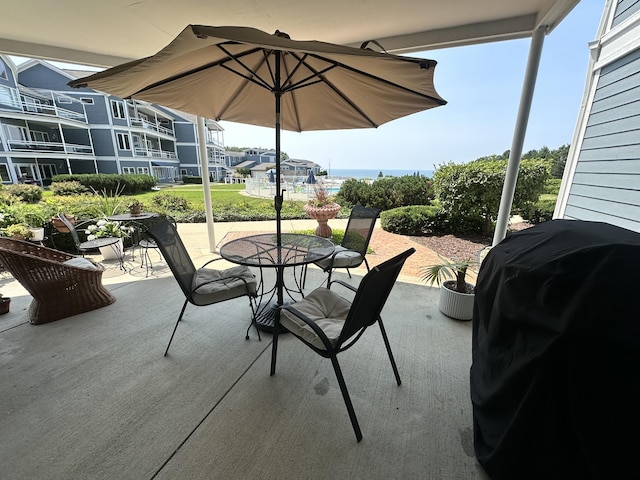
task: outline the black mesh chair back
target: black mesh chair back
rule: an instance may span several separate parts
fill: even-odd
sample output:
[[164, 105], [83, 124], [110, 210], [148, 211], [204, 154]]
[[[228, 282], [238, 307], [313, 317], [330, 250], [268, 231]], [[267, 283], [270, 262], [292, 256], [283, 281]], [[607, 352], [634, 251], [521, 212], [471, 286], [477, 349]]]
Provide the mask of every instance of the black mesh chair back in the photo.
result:
[[180, 237], [174, 224], [165, 218], [147, 230], [148, 235], [155, 241], [172, 273], [186, 297], [191, 301], [192, 284], [193, 278], [196, 272], [196, 268], [191, 259], [185, 246]]
[[359, 285], [351, 307], [338, 341], [338, 347], [362, 330], [376, 323], [401, 270], [407, 258], [414, 253], [415, 249], [411, 248], [393, 258], [378, 265], [365, 275]]
[[375, 225], [376, 220], [380, 213], [380, 209], [357, 205], [352, 208], [341, 246], [347, 249], [359, 252], [364, 259]]
[[[345, 268], [351, 277], [349, 269], [358, 267], [364, 262], [369, 272], [369, 267], [366, 257], [367, 250], [374, 230], [376, 220], [379, 215], [381, 210], [376, 208], [357, 205], [352, 208], [343, 239], [332, 255], [322, 260], [314, 263], [328, 273], [327, 280], [328, 285], [331, 281], [332, 273], [334, 269], [341, 268]], [[303, 287], [306, 282], [306, 269], [305, 267], [303, 282]]]
[[65, 214], [61, 213], [62, 214], [58, 214], [58, 218], [64, 225], [68, 229], [70, 234], [71, 234], [72, 238], [77, 250], [80, 251], [81, 242], [79, 236], [75, 227], [68, 219]]

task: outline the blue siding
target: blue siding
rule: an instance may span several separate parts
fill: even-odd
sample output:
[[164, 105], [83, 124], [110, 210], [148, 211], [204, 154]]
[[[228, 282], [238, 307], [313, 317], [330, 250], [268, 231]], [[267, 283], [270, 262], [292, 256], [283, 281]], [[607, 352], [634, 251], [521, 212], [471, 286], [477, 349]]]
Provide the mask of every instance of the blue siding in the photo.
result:
[[632, 15], [640, 10], [640, 0], [618, 0], [618, 5], [617, 5], [612, 26], [612, 28], [616, 26], [628, 18]]
[[[636, 50], [602, 69], [577, 162], [564, 216], [568, 218], [606, 222], [640, 232], [640, 50]], [[619, 1], [618, 9], [624, 5], [637, 11], [640, 5], [640, 0], [635, 2]]]

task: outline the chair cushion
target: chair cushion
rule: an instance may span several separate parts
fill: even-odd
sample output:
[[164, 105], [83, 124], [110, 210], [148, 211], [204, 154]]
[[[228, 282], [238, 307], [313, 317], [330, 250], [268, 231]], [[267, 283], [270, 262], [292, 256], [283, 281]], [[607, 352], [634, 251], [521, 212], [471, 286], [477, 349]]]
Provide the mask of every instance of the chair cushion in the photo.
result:
[[63, 262], [62, 263], [69, 266], [87, 269], [93, 270], [97, 270], [100, 268], [88, 259], [80, 257], [75, 257], [70, 259]]
[[[242, 266], [238, 266], [223, 270], [219, 270], [204, 268], [198, 269], [193, 278], [192, 289], [204, 283], [214, 281], [197, 289], [193, 296], [194, 302], [199, 305], [205, 305], [215, 303], [249, 294], [255, 297], [256, 291], [256, 279], [248, 267]], [[225, 278], [227, 277], [240, 277], [246, 280], [246, 285], [240, 278]]]
[[[319, 326], [328, 338], [334, 347], [336, 344], [351, 306], [350, 302], [327, 288], [318, 288], [312, 292], [299, 302], [291, 305], [297, 310], [311, 319]], [[322, 341], [309, 326], [292, 312], [282, 309], [279, 322], [292, 333], [320, 349], [326, 349]]]
[[363, 256], [359, 253], [355, 251], [346, 249], [345, 247], [339, 246], [335, 246], [335, 254], [319, 261], [315, 262], [316, 265], [324, 269], [331, 267], [334, 268], [345, 268], [358, 267], [363, 261]]

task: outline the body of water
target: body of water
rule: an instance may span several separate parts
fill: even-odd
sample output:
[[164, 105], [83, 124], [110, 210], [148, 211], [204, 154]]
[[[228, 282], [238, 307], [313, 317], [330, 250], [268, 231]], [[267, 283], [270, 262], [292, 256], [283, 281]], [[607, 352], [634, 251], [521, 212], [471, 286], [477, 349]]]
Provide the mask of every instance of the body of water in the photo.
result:
[[340, 177], [346, 177], [360, 179], [376, 179], [381, 171], [384, 176], [393, 176], [397, 177], [407, 175], [412, 175], [417, 172], [422, 175], [429, 177], [433, 177], [433, 170], [423, 170], [415, 169], [411, 170], [397, 169], [341, 169], [333, 168], [327, 173], [331, 176]]

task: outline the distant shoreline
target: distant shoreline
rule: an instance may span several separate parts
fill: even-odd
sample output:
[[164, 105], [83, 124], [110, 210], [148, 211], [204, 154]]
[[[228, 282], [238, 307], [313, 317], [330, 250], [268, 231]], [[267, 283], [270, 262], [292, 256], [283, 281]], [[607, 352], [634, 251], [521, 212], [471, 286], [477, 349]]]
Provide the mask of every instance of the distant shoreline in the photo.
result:
[[376, 179], [381, 171], [384, 176], [392, 176], [397, 177], [407, 175], [413, 175], [416, 173], [428, 177], [433, 177], [433, 170], [409, 169], [335, 169], [333, 168], [328, 171], [328, 175], [332, 177], [344, 177], [360, 179]]

